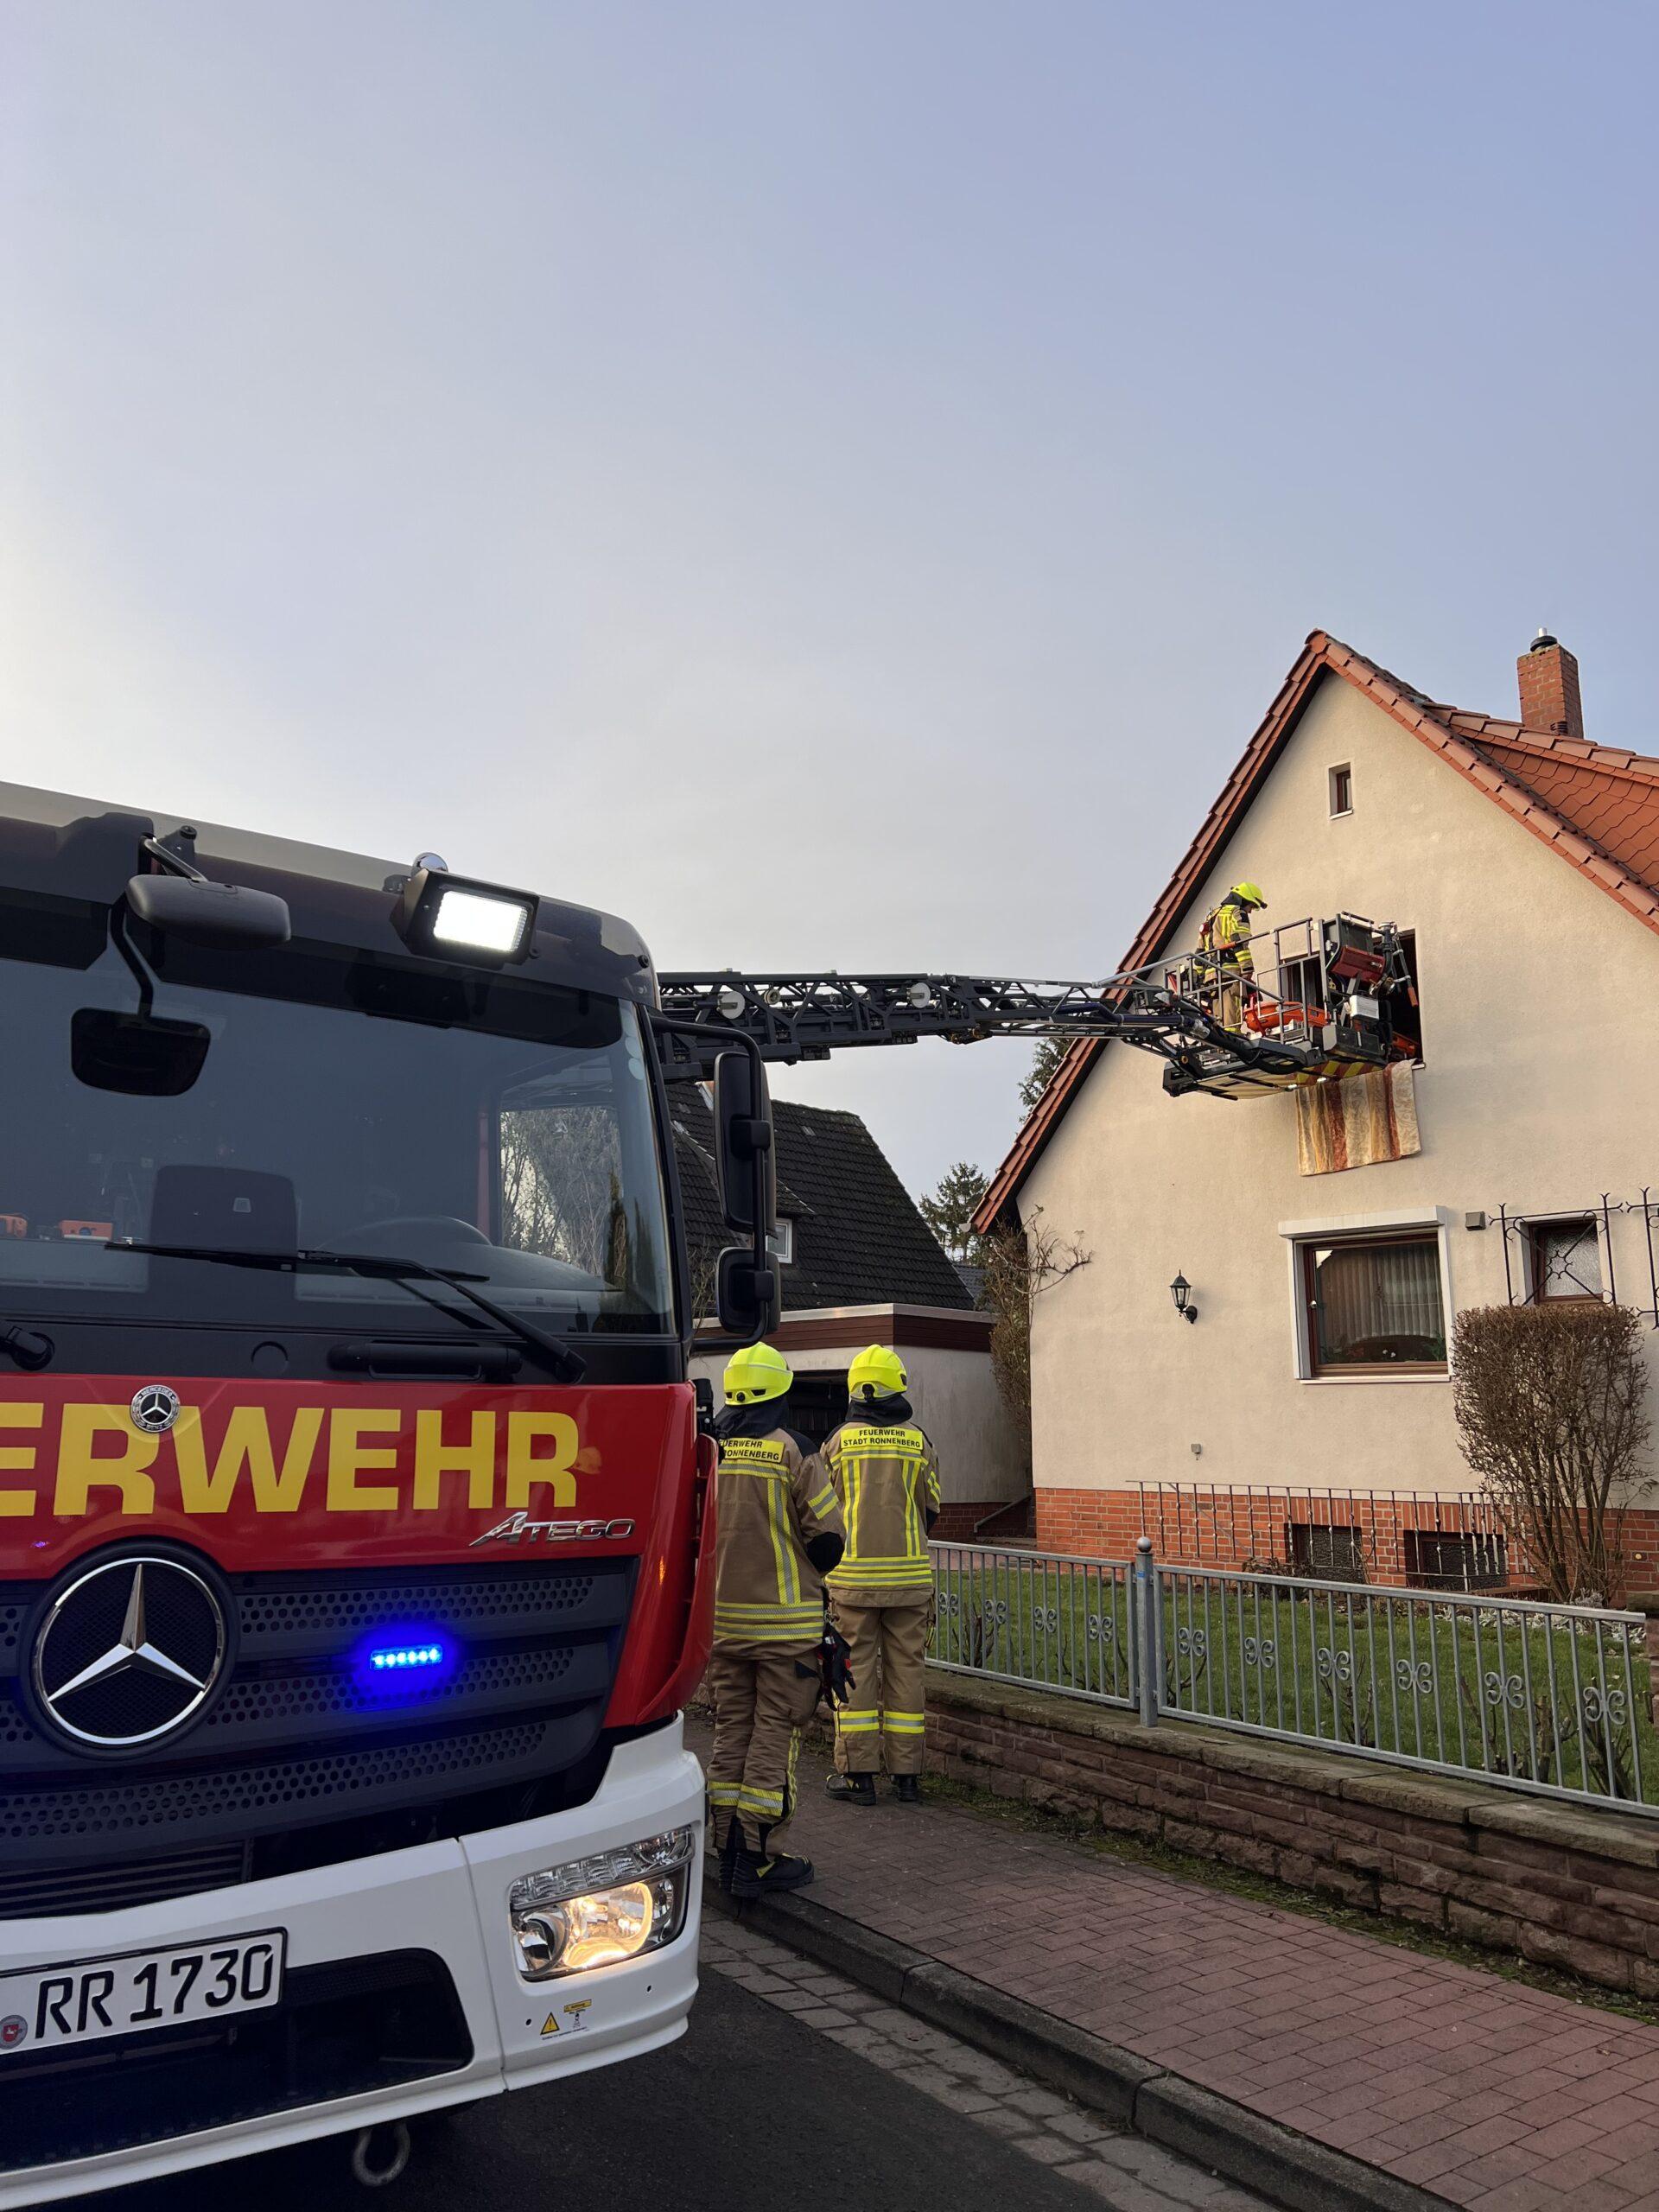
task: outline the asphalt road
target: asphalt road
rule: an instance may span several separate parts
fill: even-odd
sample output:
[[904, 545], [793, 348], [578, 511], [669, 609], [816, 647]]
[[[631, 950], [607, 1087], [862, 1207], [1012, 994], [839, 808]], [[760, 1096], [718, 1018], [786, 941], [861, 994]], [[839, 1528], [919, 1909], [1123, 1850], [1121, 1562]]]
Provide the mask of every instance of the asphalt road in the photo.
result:
[[961, 2212], [964, 2204], [996, 2204], [1012, 2212], [1081, 2212], [1101, 2202], [1001, 2139], [724, 1979], [707, 1977], [687, 2036], [664, 2052], [556, 2086], [496, 2099], [417, 2135], [415, 2158], [399, 2183], [372, 2194], [352, 2182], [341, 2145], [317, 2146], [76, 2202], [106, 2212]]

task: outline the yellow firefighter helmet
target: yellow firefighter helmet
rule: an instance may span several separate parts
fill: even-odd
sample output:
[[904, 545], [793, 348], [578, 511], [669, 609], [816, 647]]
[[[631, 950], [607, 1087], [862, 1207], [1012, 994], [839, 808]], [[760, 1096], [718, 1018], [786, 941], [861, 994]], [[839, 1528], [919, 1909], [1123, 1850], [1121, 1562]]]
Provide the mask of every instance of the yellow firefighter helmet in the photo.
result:
[[723, 1391], [727, 1405], [746, 1405], [785, 1396], [792, 1386], [793, 1374], [785, 1357], [771, 1345], [762, 1343], [739, 1351], [728, 1363], [723, 1375]]
[[850, 1364], [848, 1378], [849, 1397], [855, 1400], [874, 1398], [904, 1393], [907, 1388], [907, 1373], [896, 1351], [888, 1347], [873, 1344], [859, 1353]]
[[1250, 880], [1243, 880], [1232, 887], [1230, 895], [1253, 907], [1264, 908], [1268, 902], [1265, 893], [1259, 885]]

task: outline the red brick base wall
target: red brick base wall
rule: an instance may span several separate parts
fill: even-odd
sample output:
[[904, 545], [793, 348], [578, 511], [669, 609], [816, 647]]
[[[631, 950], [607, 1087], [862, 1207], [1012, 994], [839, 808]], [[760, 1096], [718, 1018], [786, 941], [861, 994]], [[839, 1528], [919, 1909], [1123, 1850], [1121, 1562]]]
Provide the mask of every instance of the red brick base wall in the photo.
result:
[[1126, 1560], [1133, 1558], [1137, 1540], [1145, 1531], [1140, 1492], [1047, 1488], [1039, 1485], [1035, 1491], [1036, 1541], [1039, 1548], [1062, 1553], [1076, 1553]]
[[[1036, 1544], [1043, 1550], [1129, 1560], [1142, 1533], [1152, 1536], [1158, 1556], [1173, 1564], [1235, 1568], [1288, 1561], [1292, 1552], [1288, 1523], [1358, 1528], [1367, 1580], [1398, 1586], [1414, 1579], [1405, 1537], [1411, 1531], [1453, 1531], [1491, 1522], [1485, 1508], [1471, 1512], [1460, 1500], [1383, 1495], [1287, 1497], [1284, 1492], [1213, 1491], [1199, 1486], [1145, 1491], [1038, 1487], [1035, 1492]], [[1628, 1512], [1624, 1525], [1624, 1567], [1622, 1592], [1659, 1588], [1659, 1512], [1645, 1510]], [[1510, 1588], [1535, 1587], [1519, 1548], [1509, 1545]]]
[[963, 1503], [944, 1502], [931, 1532], [934, 1541], [959, 1544], [970, 1541], [980, 1522], [1000, 1510], [1000, 1500], [982, 1500]]
[[1659, 1999], [1659, 1821], [1545, 1802], [1495, 1788], [1186, 1726], [1141, 1731], [1129, 1715], [929, 1671], [928, 1767], [973, 1785], [1326, 1895], [1352, 1908], [1408, 1921], [1649, 1999]]

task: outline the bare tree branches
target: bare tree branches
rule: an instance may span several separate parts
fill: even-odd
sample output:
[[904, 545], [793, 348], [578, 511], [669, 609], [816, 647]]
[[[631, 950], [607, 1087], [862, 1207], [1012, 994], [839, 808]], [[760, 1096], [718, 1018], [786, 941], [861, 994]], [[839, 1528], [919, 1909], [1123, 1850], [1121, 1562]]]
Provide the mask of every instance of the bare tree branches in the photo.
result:
[[1019, 1427], [1028, 1461], [1030, 1454], [1032, 1315], [1038, 1297], [1091, 1262], [1077, 1235], [1065, 1239], [1043, 1224], [1041, 1209], [1034, 1209], [1021, 1227], [1001, 1225], [982, 1240], [983, 1283], [980, 1304], [995, 1316], [990, 1346], [993, 1370], [1001, 1396]]

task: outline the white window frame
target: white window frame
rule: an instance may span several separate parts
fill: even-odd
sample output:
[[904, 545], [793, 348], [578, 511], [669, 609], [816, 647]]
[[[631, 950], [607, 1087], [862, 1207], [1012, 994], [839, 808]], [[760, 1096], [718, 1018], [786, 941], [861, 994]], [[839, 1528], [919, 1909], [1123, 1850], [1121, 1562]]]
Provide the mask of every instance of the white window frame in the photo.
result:
[[794, 1257], [794, 1223], [791, 1217], [784, 1217], [778, 1219], [773, 1231], [768, 1239], [768, 1251], [780, 1266], [792, 1264]]
[[[1315, 1389], [1423, 1386], [1443, 1387], [1450, 1382], [1455, 1301], [1452, 1289], [1451, 1226], [1453, 1211], [1442, 1205], [1278, 1224], [1278, 1232], [1286, 1243], [1292, 1317], [1292, 1377], [1303, 1386]], [[1305, 1293], [1303, 1247], [1363, 1241], [1403, 1230], [1435, 1231], [1439, 1251], [1447, 1364], [1444, 1373], [1389, 1374], [1376, 1372], [1348, 1376], [1315, 1373], [1311, 1321]]]
[[[1329, 817], [1333, 820], [1346, 819], [1355, 812], [1352, 762], [1331, 765], [1327, 772], [1327, 801]], [[1348, 779], [1348, 804], [1339, 808], [1336, 804], [1338, 777], [1344, 774]]]

